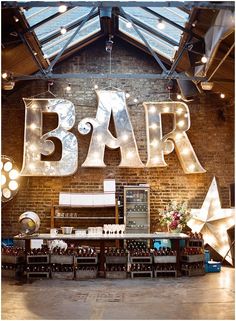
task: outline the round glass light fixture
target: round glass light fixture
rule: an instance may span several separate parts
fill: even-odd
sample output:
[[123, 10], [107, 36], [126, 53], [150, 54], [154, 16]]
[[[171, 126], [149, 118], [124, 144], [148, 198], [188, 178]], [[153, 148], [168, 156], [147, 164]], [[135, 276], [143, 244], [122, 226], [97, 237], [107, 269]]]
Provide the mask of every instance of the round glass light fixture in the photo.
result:
[[67, 11], [67, 6], [65, 5], [60, 5], [58, 8], [58, 12], [61, 13], [63, 13]]
[[7, 173], [8, 172], [12, 169], [12, 162], [11, 161], [7, 161], [4, 165], [4, 169]]
[[40, 219], [38, 215], [34, 212], [28, 211], [20, 215], [19, 220], [18, 220], [20, 224], [21, 227], [20, 230], [22, 234], [26, 234], [29, 235], [35, 233], [39, 230], [40, 224]]
[[2, 194], [1, 201], [3, 202], [7, 202], [13, 198], [15, 196], [18, 191], [20, 185], [19, 180], [20, 180], [20, 176], [19, 171], [14, 161], [9, 157], [5, 155], [1, 155], [1, 190]]
[[61, 27], [60, 30], [60, 32], [62, 35], [66, 34], [67, 30], [65, 27]]
[[205, 63], [209, 60], [208, 59], [204, 54], [201, 59], [202, 64], [203, 63]]

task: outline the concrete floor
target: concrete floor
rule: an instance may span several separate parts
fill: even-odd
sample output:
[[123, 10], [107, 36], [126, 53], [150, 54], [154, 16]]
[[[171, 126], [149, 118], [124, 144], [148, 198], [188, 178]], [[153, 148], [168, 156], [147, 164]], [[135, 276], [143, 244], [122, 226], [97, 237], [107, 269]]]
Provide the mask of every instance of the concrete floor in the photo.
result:
[[2, 319], [9, 320], [110, 320], [115, 319], [142, 320], [166, 320], [195, 319], [228, 320], [235, 319], [235, 304], [234, 283], [235, 269], [224, 267], [220, 273], [210, 273], [200, 277], [191, 277], [147, 279], [106, 280], [101, 278], [87, 281], [57, 280], [35, 280], [31, 283], [18, 283], [13, 280], [2, 280]]

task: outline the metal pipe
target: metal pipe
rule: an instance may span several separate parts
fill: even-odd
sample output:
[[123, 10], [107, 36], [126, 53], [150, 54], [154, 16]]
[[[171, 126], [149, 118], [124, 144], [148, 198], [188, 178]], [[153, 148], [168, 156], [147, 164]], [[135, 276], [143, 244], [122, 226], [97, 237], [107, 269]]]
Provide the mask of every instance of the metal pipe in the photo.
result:
[[[229, 9], [234, 10], [235, 5], [234, 1], [222, 1], [224, 2], [218, 1], [139, 1], [141, 2], [133, 1], [68, 1], [67, 4], [68, 7], [82, 6], [93, 7], [95, 6], [100, 8], [105, 7], [144, 7], [142, 6], [151, 7], [183, 7], [191, 9], [194, 7], [198, 8], [215, 9]], [[16, 8], [22, 7], [26, 8], [37, 7], [57, 7], [62, 3], [59, 1], [28, 1], [26, 2], [22, 1], [16, 2], [18, 1], [3, 1], [2, 4], [2, 8]]]
[[170, 78], [166, 73], [154, 74], [156, 73], [151, 74], [147, 73], [133, 74], [105, 73], [72, 73], [56, 74], [50, 73], [46, 75], [39, 74], [24, 76], [22, 76], [14, 77], [14, 81], [29, 80], [35, 80], [62, 79], [98, 79], [152, 79], [177, 79], [188, 80], [207, 81], [206, 77], [202, 77], [188, 76], [182, 73], [180, 74], [175, 73]]

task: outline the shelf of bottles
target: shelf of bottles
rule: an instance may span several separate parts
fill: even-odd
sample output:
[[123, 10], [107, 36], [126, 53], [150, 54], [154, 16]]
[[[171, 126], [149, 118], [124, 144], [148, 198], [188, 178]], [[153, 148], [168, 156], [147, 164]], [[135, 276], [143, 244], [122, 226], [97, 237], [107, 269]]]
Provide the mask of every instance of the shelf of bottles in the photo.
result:
[[131, 278], [143, 277], [147, 277], [152, 278], [153, 274], [153, 264], [152, 266], [153, 260], [152, 251], [151, 249], [147, 247], [147, 243], [146, 242], [138, 241], [129, 241], [127, 244], [127, 248], [129, 251], [129, 267]]
[[153, 253], [153, 260], [154, 264], [153, 269], [154, 273], [154, 277], [165, 276], [177, 276], [177, 268], [176, 264], [177, 260], [177, 252], [168, 247], [160, 247], [159, 250], [155, 249]]
[[50, 273], [51, 278], [56, 279], [70, 279], [70, 280], [75, 278], [74, 259], [74, 253], [73, 249], [68, 248], [66, 249], [54, 248], [50, 254], [50, 259], [51, 275]]
[[204, 262], [204, 242], [203, 237], [201, 233], [195, 233], [189, 232], [189, 234], [190, 238], [188, 239], [186, 247], [182, 249], [181, 258], [181, 271], [183, 275], [192, 276], [204, 275], [205, 273]]
[[127, 278], [128, 258], [128, 251], [124, 249], [116, 248], [106, 248], [105, 251], [105, 265], [104, 263], [105, 271], [105, 277], [111, 279], [116, 278], [123, 279]]
[[98, 269], [98, 255], [96, 249], [92, 247], [80, 247], [76, 250], [75, 255], [75, 278], [76, 280], [87, 279], [92, 279], [97, 277]]
[[124, 186], [124, 221], [126, 228], [126, 232], [131, 233], [150, 233], [150, 191], [149, 187], [131, 186]]
[[39, 249], [32, 249], [27, 253], [26, 258], [26, 273], [27, 279], [46, 279], [50, 277], [50, 268], [49, 253], [47, 249], [46, 248], [43, 248]]
[[16, 278], [19, 274], [19, 276], [23, 273], [25, 261], [25, 252], [23, 248], [19, 247], [2, 247], [1, 252], [1, 273], [3, 277]]

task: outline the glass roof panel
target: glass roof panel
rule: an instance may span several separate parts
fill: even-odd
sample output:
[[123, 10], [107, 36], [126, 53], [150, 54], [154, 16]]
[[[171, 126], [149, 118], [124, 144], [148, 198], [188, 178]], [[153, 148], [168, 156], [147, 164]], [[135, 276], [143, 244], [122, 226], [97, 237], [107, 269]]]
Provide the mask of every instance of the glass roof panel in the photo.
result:
[[[139, 27], [137, 27], [142, 33], [149, 44], [155, 51], [161, 55], [170, 59], [172, 58], [176, 50], [176, 48], [172, 45], [159, 38]], [[128, 29], [127, 25], [128, 21], [120, 16], [119, 21], [119, 27], [120, 31], [139, 42], [145, 45], [143, 41], [132, 27]]]
[[55, 32], [60, 30], [61, 27], [65, 27], [87, 15], [91, 10], [91, 8], [87, 7], [76, 7], [70, 10], [69, 10], [55, 18], [45, 23], [39, 27], [35, 29], [35, 32], [37, 36], [40, 41], [46, 38]]
[[[59, 52], [78, 27], [76, 27], [65, 34], [57, 37], [43, 45], [42, 48], [44, 55], [48, 55], [46, 56], [50, 58]], [[96, 17], [86, 22], [86, 23], [81, 29], [73, 40], [68, 46], [67, 48], [68, 48], [83, 40], [92, 35], [100, 31], [101, 29], [99, 16], [96, 16]]]
[[173, 7], [168, 8], [166, 7], [151, 7], [153, 8], [148, 8], [163, 16], [182, 26], [184, 26], [186, 22], [187, 22], [189, 18], [189, 14], [177, 8]]
[[30, 26], [32, 26], [41, 21], [53, 15], [58, 12], [57, 7], [35, 7], [23, 12]]
[[[142, 23], [146, 24], [146, 25], [151, 27], [157, 31], [159, 33], [169, 38], [178, 43], [179, 43], [181, 35], [181, 30], [168, 23], [164, 20], [164, 26], [165, 26], [163, 30], [157, 28], [158, 19], [159, 18], [141, 8], [124, 8], [122, 9], [132, 17], [136, 18], [138, 20]], [[169, 14], [169, 19], [177, 23], [179, 23], [175, 20], [178, 19], [172, 13], [172, 17], [171, 19], [171, 14]], [[167, 14], [163, 15], [163, 16], [167, 17]], [[158, 13], [161, 14], [159, 11], [158, 9]], [[163, 14], [163, 9], [162, 12]]]

